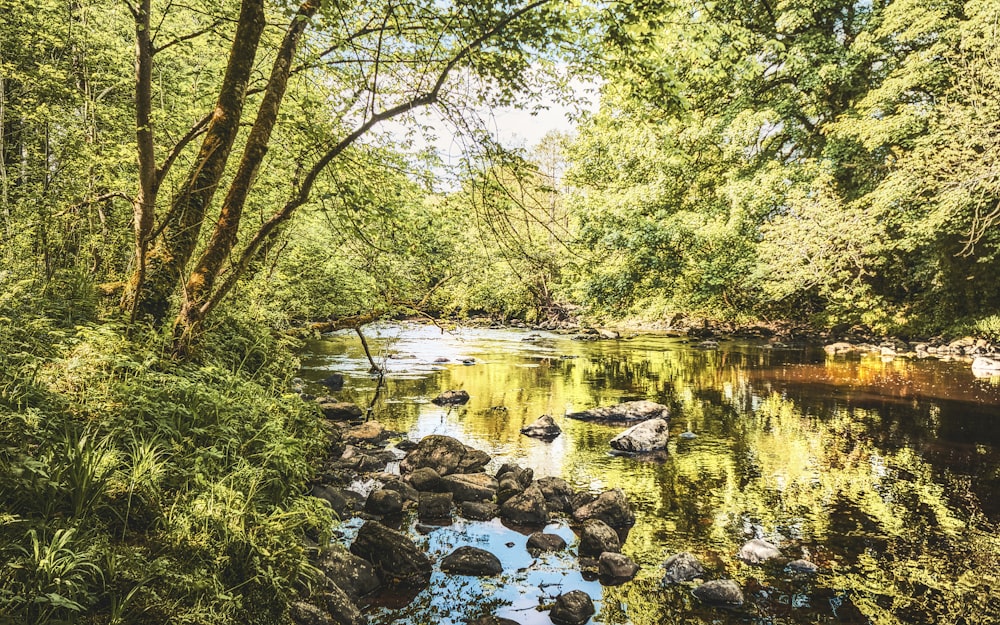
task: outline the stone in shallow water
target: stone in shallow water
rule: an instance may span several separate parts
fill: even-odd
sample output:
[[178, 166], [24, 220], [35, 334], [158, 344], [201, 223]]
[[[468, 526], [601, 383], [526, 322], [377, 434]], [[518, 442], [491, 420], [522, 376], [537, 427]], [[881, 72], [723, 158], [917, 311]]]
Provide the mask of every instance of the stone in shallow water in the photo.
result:
[[498, 484], [496, 479], [484, 473], [475, 473], [473, 474], [456, 474], [445, 476], [442, 480], [445, 490], [452, 493], [456, 502], [471, 501], [491, 501], [497, 494]]
[[588, 421], [619, 422], [636, 422], [656, 418], [668, 419], [670, 409], [664, 405], [644, 400], [627, 402], [612, 406], [599, 407], [579, 412], [567, 414], [569, 418]]
[[353, 403], [347, 402], [341, 402], [329, 397], [323, 397], [316, 400], [318, 405], [324, 416], [328, 419], [335, 421], [347, 421], [355, 419], [360, 419], [363, 413], [360, 407]]
[[418, 517], [421, 522], [437, 522], [450, 520], [452, 516], [451, 510], [453, 498], [452, 493], [443, 493], [421, 492], [419, 496], [418, 505]]
[[464, 502], [460, 504], [459, 512], [460, 516], [469, 520], [482, 521], [487, 521], [497, 517], [499, 512], [498, 506], [491, 502]]
[[705, 569], [699, 560], [694, 556], [687, 552], [682, 552], [672, 556], [666, 560], [663, 566], [666, 570], [665, 574], [662, 580], [662, 584], [675, 584], [696, 579], [705, 576]]
[[503, 569], [501, 562], [495, 555], [483, 549], [470, 546], [463, 546], [458, 548], [441, 561], [441, 570], [446, 573], [458, 575], [477, 576], [490, 576], [499, 575]]
[[635, 522], [635, 517], [631, 509], [624, 492], [619, 487], [603, 493], [594, 500], [573, 511], [573, 518], [579, 522], [584, 522], [589, 519], [599, 519], [614, 529], [622, 529], [631, 527]]
[[432, 403], [443, 406], [448, 405], [462, 405], [468, 402], [470, 397], [467, 391], [463, 390], [447, 390], [432, 400]]
[[669, 424], [665, 419], [657, 418], [642, 422], [628, 429], [611, 439], [610, 446], [616, 450], [631, 453], [644, 453], [662, 450], [666, 448], [669, 436]]
[[705, 583], [699, 586], [692, 591], [693, 595], [700, 600], [708, 604], [729, 607], [738, 607], [743, 605], [744, 601], [744, 597], [741, 588], [735, 581], [726, 579], [724, 580], [713, 580]]
[[782, 557], [781, 551], [774, 544], [762, 539], [752, 539], [743, 545], [737, 554], [739, 558], [750, 564], [762, 564], [768, 561]]
[[523, 492], [512, 497], [503, 503], [500, 510], [501, 518], [511, 523], [521, 525], [544, 525], [548, 523], [550, 518], [545, 502], [544, 496], [536, 485], [532, 485]]
[[624, 582], [632, 579], [641, 568], [633, 561], [623, 554], [610, 552], [603, 552], [598, 559], [598, 574], [602, 582], [615, 584]]
[[482, 471], [483, 467], [490, 461], [489, 454], [466, 445], [452, 437], [441, 435], [430, 435], [423, 438], [414, 449], [407, 453], [406, 457], [400, 462], [400, 471], [407, 473], [426, 467], [434, 469], [441, 476], [457, 473], [474, 473]]
[[375, 591], [381, 585], [371, 564], [365, 560], [351, 553], [341, 545], [335, 543], [323, 551], [315, 564], [330, 580], [334, 582], [354, 601]]
[[605, 552], [619, 552], [621, 548], [620, 540], [615, 530], [602, 521], [595, 519], [590, 519], [585, 522], [581, 530], [578, 551], [578, 556], [591, 556], [596, 557]]
[[365, 506], [365, 511], [371, 514], [385, 516], [401, 514], [402, 509], [402, 496], [400, 492], [389, 489], [381, 489], [372, 492], [367, 499]]
[[550, 441], [558, 437], [561, 433], [561, 429], [550, 415], [543, 415], [527, 426], [521, 428], [520, 432], [527, 436], [540, 439], [546, 441]]
[[406, 536], [374, 521], [366, 521], [360, 529], [350, 551], [372, 564], [379, 579], [384, 584], [396, 584], [417, 587], [422, 587], [428, 584], [432, 570], [432, 565], [427, 555]]
[[580, 590], [575, 590], [558, 597], [553, 608], [549, 612], [550, 619], [557, 625], [584, 625], [596, 612], [593, 602], [587, 594]]
[[790, 572], [808, 574], [814, 574], [818, 572], [819, 568], [816, 564], [803, 559], [799, 559], [788, 563], [786, 566], [786, 571]]
[[529, 536], [526, 546], [527, 550], [533, 554], [536, 554], [541, 552], [560, 551], [566, 548], [566, 542], [561, 536], [554, 534], [539, 532], [535, 532]]

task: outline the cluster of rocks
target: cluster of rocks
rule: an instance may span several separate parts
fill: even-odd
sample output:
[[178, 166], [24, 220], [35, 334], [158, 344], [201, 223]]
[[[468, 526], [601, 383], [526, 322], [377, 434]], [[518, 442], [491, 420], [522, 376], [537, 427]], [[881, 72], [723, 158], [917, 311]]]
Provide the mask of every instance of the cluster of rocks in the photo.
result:
[[871, 353], [880, 355], [884, 358], [909, 358], [920, 359], [935, 358], [943, 360], [957, 360], [971, 363], [974, 371], [996, 372], [992, 375], [1000, 375], [1000, 347], [982, 338], [966, 337], [949, 342], [934, 340], [909, 343], [901, 340], [891, 340], [879, 342], [858, 342], [840, 341], [824, 345], [824, 351], [831, 355], [841, 355], [857, 353]]
[[[535, 530], [526, 543], [532, 555], [568, 549], [564, 538], [540, 531], [555, 516], [566, 516], [579, 533], [578, 556], [582, 572], [592, 574], [606, 584], [620, 584], [632, 579], [640, 568], [620, 550], [635, 517], [621, 488], [597, 494], [575, 490], [564, 480], [554, 477], [535, 478], [532, 469], [504, 463], [492, 476], [484, 471], [490, 456], [449, 436], [429, 435], [413, 445], [399, 462], [400, 476], [384, 473], [385, 465], [372, 470], [379, 485], [366, 497], [331, 484], [317, 484], [312, 493], [328, 502], [341, 517], [354, 516], [365, 519], [349, 550], [335, 545], [321, 552], [316, 565], [327, 574], [329, 583], [321, 595], [323, 605], [299, 603], [292, 614], [298, 624], [318, 625], [332, 622], [353, 625], [364, 622], [358, 602], [376, 590], [389, 587], [419, 590], [428, 585], [435, 564], [411, 538], [397, 529], [405, 512], [416, 511], [418, 531], [432, 531], [434, 527], [451, 523], [456, 515], [473, 520], [489, 520], [499, 517], [505, 524]], [[441, 560], [439, 570], [450, 575], [496, 576], [503, 573], [504, 566], [496, 555], [477, 547], [463, 545]], [[340, 438], [360, 441], [359, 432], [368, 435], [360, 446], [345, 445], [337, 462], [361, 469], [367, 465], [357, 457], [379, 458], [392, 450], [370, 450], [384, 440], [382, 427], [370, 422], [346, 429]], [[549, 613], [556, 624], [583, 625], [594, 613], [593, 601], [586, 594], [576, 590], [557, 597]]]

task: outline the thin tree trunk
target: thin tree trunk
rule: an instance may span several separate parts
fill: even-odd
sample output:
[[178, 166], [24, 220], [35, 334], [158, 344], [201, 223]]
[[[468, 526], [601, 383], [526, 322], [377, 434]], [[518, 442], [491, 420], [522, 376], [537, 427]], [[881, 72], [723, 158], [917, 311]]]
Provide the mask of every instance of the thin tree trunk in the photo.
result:
[[204, 217], [222, 177], [237, 134], [246, 98], [247, 87], [259, 41], [265, 25], [263, 0], [243, 0], [236, 30], [219, 96], [199, 152], [170, 209], [156, 245], [147, 255], [145, 278], [140, 285], [137, 272], [131, 282], [138, 314], [160, 324], [168, 314], [174, 294], [180, 285], [184, 271], [196, 248]]

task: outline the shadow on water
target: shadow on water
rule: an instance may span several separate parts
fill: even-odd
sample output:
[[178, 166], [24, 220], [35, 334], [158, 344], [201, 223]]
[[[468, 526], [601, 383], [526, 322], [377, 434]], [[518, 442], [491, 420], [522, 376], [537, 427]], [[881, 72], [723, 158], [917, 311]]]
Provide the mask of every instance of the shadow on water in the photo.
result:
[[[871, 357], [830, 357], [816, 349], [772, 349], [762, 344], [723, 342], [718, 350], [699, 350], [675, 338], [644, 336], [633, 340], [581, 342], [553, 334], [506, 330], [462, 329], [449, 334], [425, 325], [386, 325], [368, 333], [375, 356], [386, 369], [385, 386], [372, 406], [375, 419], [415, 440], [432, 433], [449, 434], [494, 455], [494, 463], [514, 461], [534, 469], [537, 477], [556, 475], [583, 489], [625, 488], [638, 518], [623, 551], [644, 567], [635, 581], [614, 588], [583, 580], [572, 556], [558, 556], [532, 565], [520, 535], [499, 525], [463, 522], [421, 538], [438, 557], [461, 544], [485, 545], [505, 562], [504, 578], [485, 581], [436, 574], [431, 586], [399, 614], [372, 607], [374, 622], [457, 623], [484, 608], [525, 624], [550, 622], [536, 607], [559, 592], [581, 587], [599, 602], [598, 621], [611, 624], [708, 623], [948, 623], [987, 624], [1000, 622], [1000, 386], [975, 379], [966, 364]], [[565, 413], [641, 397], [671, 406], [669, 452], [657, 461], [609, 455], [608, 441], [620, 428], [565, 419]], [[343, 334], [310, 343], [302, 356], [303, 377], [314, 382], [336, 370], [348, 381], [338, 397], [368, 406], [377, 391], [356, 335]], [[710, 568], [708, 578], [730, 577], [742, 584], [748, 603], [739, 611], [702, 607], [685, 586], [661, 588], [662, 561], [682, 549], [696, 554]], [[777, 543], [788, 559], [805, 557], [821, 567], [811, 578], [745, 564], [734, 557], [741, 544], [754, 536]], [[553, 415], [564, 433], [549, 444], [519, 435], [519, 429], [543, 414]], [[428, 401], [447, 389], [465, 389], [472, 398], [466, 406], [446, 409]], [[563, 525], [553, 528], [571, 538], [572, 532]], [[697, 439], [678, 437], [689, 430]]]

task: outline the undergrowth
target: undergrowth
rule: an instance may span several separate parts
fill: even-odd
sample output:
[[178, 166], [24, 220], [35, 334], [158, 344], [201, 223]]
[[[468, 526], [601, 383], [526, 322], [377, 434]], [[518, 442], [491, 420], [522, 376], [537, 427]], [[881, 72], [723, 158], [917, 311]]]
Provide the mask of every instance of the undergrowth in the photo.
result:
[[333, 524], [330, 509], [305, 493], [315, 460], [321, 456], [325, 441], [314, 408], [284, 390], [295, 366], [289, 348], [264, 327], [230, 313], [212, 332], [197, 361], [180, 363], [169, 358], [166, 337], [133, 331], [130, 336], [123, 326], [65, 310], [49, 310], [35, 283], [4, 284], [0, 297], [0, 562], [0, 623], [36, 624], [59, 623], [284, 623], [290, 601], [309, 594], [318, 574], [309, 561], [307, 543], [328, 539]]

